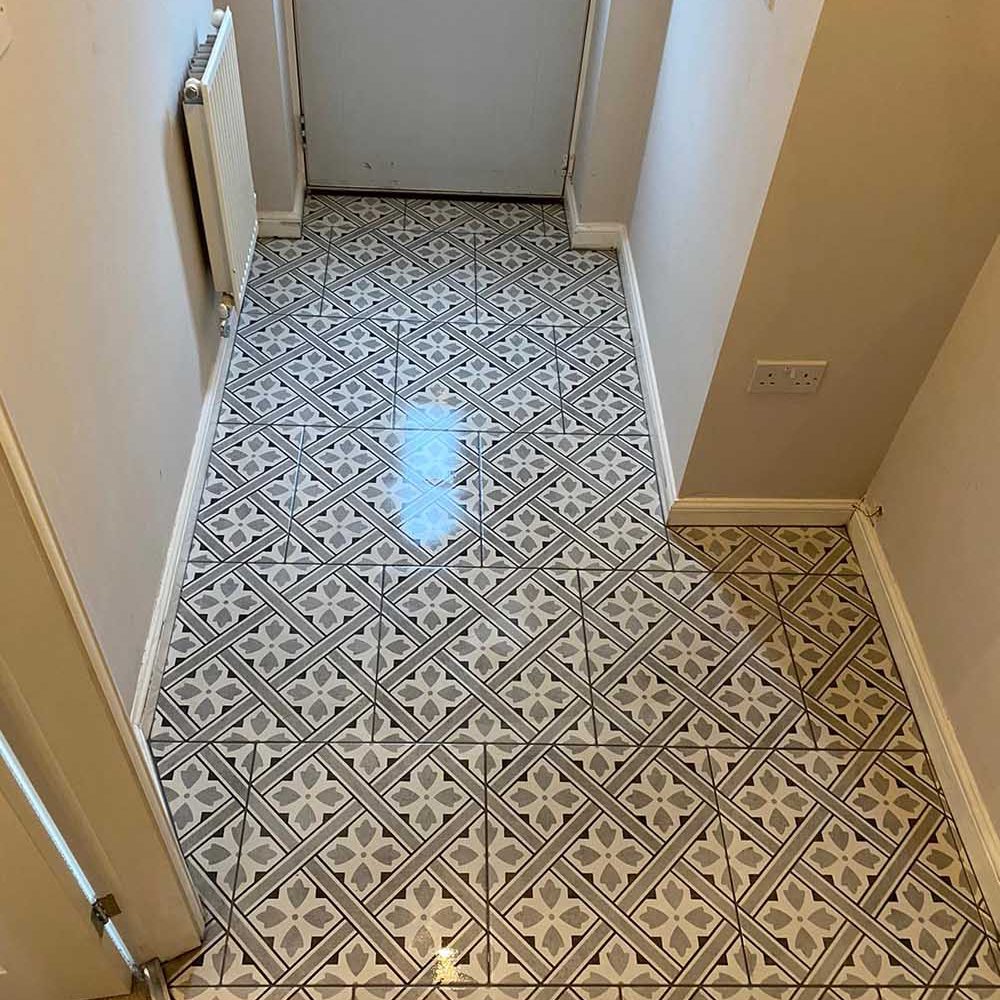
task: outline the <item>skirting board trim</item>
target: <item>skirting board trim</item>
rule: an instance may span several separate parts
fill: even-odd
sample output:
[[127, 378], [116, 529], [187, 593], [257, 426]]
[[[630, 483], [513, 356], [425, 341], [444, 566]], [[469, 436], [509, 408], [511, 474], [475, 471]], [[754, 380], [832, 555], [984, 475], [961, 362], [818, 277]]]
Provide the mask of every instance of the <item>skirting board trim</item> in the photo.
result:
[[821, 526], [846, 525], [850, 520], [858, 501], [846, 499], [744, 498], [712, 498], [682, 497], [673, 503], [668, 516], [668, 523], [675, 526], [694, 525], [774, 525]]
[[306, 188], [304, 173], [298, 178], [295, 201], [295, 207], [289, 212], [258, 212], [258, 235], [263, 238], [278, 237], [296, 239], [301, 238]]
[[564, 191], [564, 202], [571, 245], [575, 249], [620, 249], [623, 239], [627, 239], [626, 228], [621, 223], [584, 223], [580, 221], [576, 195], [571, 178], [567, 178]]
[[221, 339], [208, 389], [204, 398], [198, 426], [166, 556], [158, 594], [155, 602], [130, 715], [132, 723], [145, 738], [149, 733], [170, 637], [169, 627], [176, 611], [184, 575], [186, 558], [194, 531], [204, 478], [213, 445], [216, 420], [222, 404], [223, 390], [236, 335]]
[[641, 385], [647, 402], [647, 417], [654, 460], [661, 496], [666, 510], [670, 510], [677, 495], [667, 435], [655, 371], [652, 359], [647, 325], [627, 228], [619, 225], [618, 253], [619, 265], [637, 360]]
[[994, 914], [1000, 913], [1000, 834], [993, 822], [945, 706], [918, 633], [875, 527], [860, 511], [853, 516], [848, 526], [850, 536], [871, 594], [943, 790], [950, 805], [962, 840], [969, 855], [969, 862], [980, 883], [987, 905]]

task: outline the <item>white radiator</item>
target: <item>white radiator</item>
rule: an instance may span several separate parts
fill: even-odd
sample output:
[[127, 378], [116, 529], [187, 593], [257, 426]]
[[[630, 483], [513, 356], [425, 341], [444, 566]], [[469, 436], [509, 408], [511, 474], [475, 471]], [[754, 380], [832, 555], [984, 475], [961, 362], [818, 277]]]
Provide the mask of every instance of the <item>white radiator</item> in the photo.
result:
[[229, 9], [214, 11], [212, 23], [218, 30], [199, 47], [191, 63], [189, 77], [184, 86], [184, 108], [214, 283], [222, 298], [225, 333], [228, 309], [240, 310], [250, 270], [257, 234], [256, 196], [252, 177], [232, 13]]

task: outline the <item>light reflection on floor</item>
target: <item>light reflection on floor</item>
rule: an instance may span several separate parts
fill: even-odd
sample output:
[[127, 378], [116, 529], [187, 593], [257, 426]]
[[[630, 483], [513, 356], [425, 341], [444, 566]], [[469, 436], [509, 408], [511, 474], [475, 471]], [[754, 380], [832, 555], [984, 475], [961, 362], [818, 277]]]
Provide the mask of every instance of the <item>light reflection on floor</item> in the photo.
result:
[[405, 473], [398, 486], [402, 528], [411, 538], [428, 548], [441, 544], [450, 537], [455, 527], [459, 507], [454, 480], [459, 461], [457, 435], [447, 432], [457, 430], [459, 415], [451, 408], [436, 403], [409, 407], [402, 412], [400, 421], [405, 437], [401, 453]]

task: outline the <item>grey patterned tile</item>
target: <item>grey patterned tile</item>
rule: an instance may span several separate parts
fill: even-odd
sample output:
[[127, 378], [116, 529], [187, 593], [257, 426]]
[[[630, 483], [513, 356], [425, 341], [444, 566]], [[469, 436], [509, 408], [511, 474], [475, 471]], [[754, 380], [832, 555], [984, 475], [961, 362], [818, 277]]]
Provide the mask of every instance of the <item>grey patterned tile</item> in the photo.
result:
[[531, 747], [521, 750], [488, 780], [491, 972], [494, 982], [563, 983], [648, 983], [738, 981], [747, 979], [720, 827], [704, 750], [624, 750], [610, 761], [606, 749]]
[[605, 741], [705, 746], [785, 745], [811, 747], [813, 742], [800, 690], [768, 578], [719, 574], [600, 571], [585, 570], [580, 573], [585, 612], [588, 656], [595, 708]]
[[290, 984], [326, 985], [434, 983], [437, 958], [443, 948], [453, 949], [455, 965], [481, 978], [485, 976], [486, 926], [484, 789], [477, 761], [455, 750], [425, 745], [299, 744], [269, 747], [265, 767], [254, 775], [244, 852], [245, 883], [237, 894], [228, 945], [250, 971], [247, 985]]
[[480, 502], [479, 457], [476, 436], [440, 430], [391, 430], [334, 428], [318, 434], [304, 446], [298, 480], [288, 553], [289, 562], [349, 562], [478, 565], [480, 561]]
[[819, 745], [827, 748], [924, 749], [909, 702], [870, 601], [851, 586], [851, 576], [784, 575], [774, 578], [779, 591], [781, 612]]
[[526, 327], [511, 331], [502, 330], [476, 343], [459, 331], [452, 333], [439, 329], [430, 333], [422, 331], [401, 337], [396, 389], [397, 427], [487, 430], [561, 430], [559, 384], [554, 351], [543, 333]]
[[216, 566], [183, 587], [153, 729], [153, 738], [252, 741], [256, 740], [333, 738], [349, 732], [366, 739], [374, 693], [381, 595], [381, 570], [374, 567], [298, 567], [286, 565], [246, 564]]
[[583, 567], [671, 567], [666, 531], [649, 444], [645, 438], [562, 435], [483, 435], [483, 518], [484, 560], [489, 564]]
[[967, 964], [989, 946], [966, 880], [954, 877], [956, 855], [937, 789], [921, 777], [920, 754], [783, 750], [710, 751], [743, 934], [759, 964], [752, 975], [795, 983], [860, 985], [896, 982], [955, 983], [965, 978]]
[[576, 573], [570, 572], [479, 569], [388, 571], [383, 606], [383, 624], [379, 655], [376, 738], [476, 742], [584, 742], [578, 727], [589, 722], [591, 710], [586, 657]]

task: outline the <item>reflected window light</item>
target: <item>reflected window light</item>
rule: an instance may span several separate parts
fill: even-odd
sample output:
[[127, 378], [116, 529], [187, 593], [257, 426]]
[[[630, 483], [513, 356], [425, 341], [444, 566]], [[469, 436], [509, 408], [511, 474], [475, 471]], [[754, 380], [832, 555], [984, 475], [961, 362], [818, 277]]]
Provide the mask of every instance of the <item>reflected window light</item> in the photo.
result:
[[458, 506], [454, 481], [459, 462], [457, 434], [449, 433], [456, 428], [460, 416], [451, 408], [432, 403], [411, 406], [402, 413], [403, 441], [400, 452], [403, 469], [402, 478], [398, 485], [396, 498], [401, 511], [401, 526], [408, 536], [426, 547], [433, 547], [445, 541], [454, 531]]
[[[41, 799], [6, 739], [0, 732], [0, 757], [24, 795], [39, 822], [44, 829], [89, 904], [94, 905], [98, 896]], [[108, 922], [104, 929], [126, 963], [134, 969], [136, 964], [112, 922]]]

